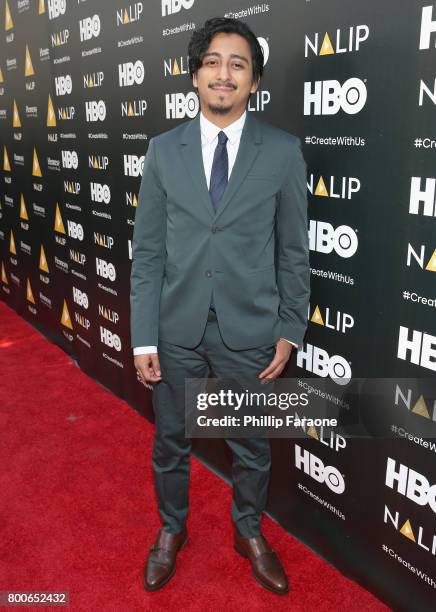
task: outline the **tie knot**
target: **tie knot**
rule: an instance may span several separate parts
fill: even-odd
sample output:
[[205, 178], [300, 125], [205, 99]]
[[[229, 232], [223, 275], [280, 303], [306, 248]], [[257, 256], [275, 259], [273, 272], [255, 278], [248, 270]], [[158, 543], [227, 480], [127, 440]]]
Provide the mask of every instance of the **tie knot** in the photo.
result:
[[218, 134], [218, 144], [223, 145], [225, 145], [228, 139], [224, 131], [221, 130]]

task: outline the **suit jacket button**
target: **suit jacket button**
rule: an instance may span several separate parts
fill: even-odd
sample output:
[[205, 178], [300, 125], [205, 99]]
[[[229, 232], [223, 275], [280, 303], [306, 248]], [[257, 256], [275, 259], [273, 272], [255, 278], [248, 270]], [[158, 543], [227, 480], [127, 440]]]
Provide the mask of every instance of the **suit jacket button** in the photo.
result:
[[212, 276], [212, 272], [209, 270], [206, 271], [206, 276], [209, 277], [211, 277]]

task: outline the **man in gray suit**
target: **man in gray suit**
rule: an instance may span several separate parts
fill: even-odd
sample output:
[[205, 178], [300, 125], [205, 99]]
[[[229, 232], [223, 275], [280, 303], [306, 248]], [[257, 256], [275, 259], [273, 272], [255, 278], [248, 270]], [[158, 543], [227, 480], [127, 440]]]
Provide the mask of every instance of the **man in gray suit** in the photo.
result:
[[[252, 376], [260, 380], [277, 378], [283, 370], [294, 346], [301, 344], [306, 329], [309, 286], [306, 167], [299, 138], [256, 118], [247, 108], [250, 95], [257, 90], [263, 71], [263, 53], [255, 36], [243, 21], [218, 17], [209, 20], [193, 34], [188, 48], [190, 74], [199, 96], [201, 111], [195, 118], [151, 139], [145, 158], [133, 237], [133, 261], [131, 275], [131, 338], [138, 378], [153, 385], [153, 404], [156, 426], [152, 457], [158, 504], [162, 525], [148, 555], [144, 572], [144, 587], [153, 591], [164, 585], [174, 574], [177, 553], [187, 541], [190, 439], [185, 437], [185, 378], [206, 379], [211, 371], [215, 377]], [[266, 437], [226, 439], [233, 452], [233, 489], [232, 514], [235, 550], [250, 561], [255, 578], [268, 590], [281, 594], [289, 591], [289, 582], [277, 556], [261, 532], [261, 516], [266, 504], [271, 459], [269, 441]]]

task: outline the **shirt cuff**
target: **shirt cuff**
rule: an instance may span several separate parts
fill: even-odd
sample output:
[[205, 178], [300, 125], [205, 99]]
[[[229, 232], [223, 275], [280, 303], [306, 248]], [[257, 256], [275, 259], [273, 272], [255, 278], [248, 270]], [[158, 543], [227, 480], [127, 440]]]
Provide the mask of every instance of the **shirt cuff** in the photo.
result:
[[133, 354], [135, 355], [148, 354], [153, 353], [157, 353], [157, 347], [155, 346], [142, 346], [138, 347], [134, 347], [133, 350]]

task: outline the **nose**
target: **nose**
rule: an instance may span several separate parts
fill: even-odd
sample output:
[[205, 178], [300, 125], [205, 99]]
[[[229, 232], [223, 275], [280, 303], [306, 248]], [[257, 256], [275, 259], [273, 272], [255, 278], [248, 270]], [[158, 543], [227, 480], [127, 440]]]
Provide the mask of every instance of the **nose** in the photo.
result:
[[230, 73], [229, 72], [228, 66], [226, 62], [221, 62], [220, 66], [218, 70], [218, 75], [221, 81], [226, 82], [229, 80]]

